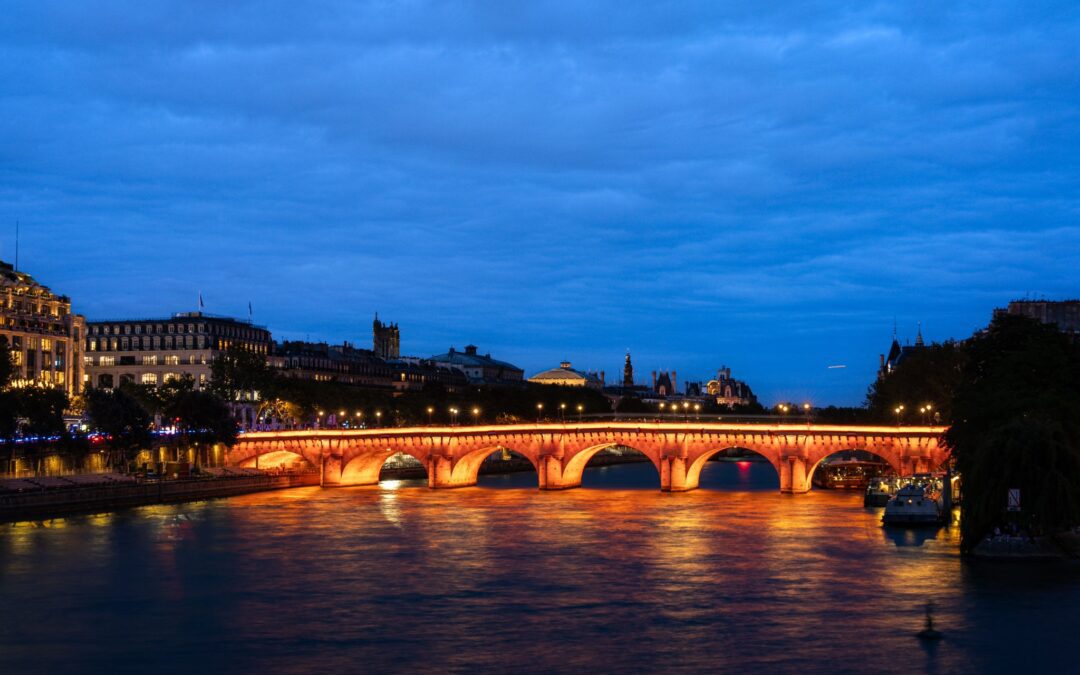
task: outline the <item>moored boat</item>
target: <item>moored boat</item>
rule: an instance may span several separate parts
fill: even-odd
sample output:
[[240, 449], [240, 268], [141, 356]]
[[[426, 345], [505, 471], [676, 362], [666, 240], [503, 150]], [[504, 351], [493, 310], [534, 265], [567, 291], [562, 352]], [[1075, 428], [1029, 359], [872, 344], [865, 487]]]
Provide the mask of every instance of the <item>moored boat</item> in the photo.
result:
[[936, 525], [944, 523], [945, 518], [943, 501], [940, 493], [936, 491], [932, 485], [922, 485], [913, 483], [900, 488], [892, 498], [886, 503], [882, 520], [885, 525]]

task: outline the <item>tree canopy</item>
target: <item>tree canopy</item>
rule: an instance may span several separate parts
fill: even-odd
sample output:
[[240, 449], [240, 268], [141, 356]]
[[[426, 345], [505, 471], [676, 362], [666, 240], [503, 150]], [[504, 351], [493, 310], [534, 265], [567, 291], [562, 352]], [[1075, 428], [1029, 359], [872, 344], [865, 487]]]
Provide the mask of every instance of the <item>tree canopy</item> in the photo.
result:
[[1021, 489], [1023, 523], [1037, 533], [1080, 523], [1080, 347], [1075, 340], [1057, 329], [1023, 317], [1006, 315], [995, 318], [987, 330], [973, 337], [965, 347], [966, 355], [952, 401], [952, 426], [945, 435], [964, 481], [964, 501], [961, 531], [963, 550], [971, 550], [1003, 517], [1009, 488]]
[[866, 401], [869, 418], [879, 422], [896, 422], [897, 417], [894, 411], [900, 405], [904, 406], [902, 421], [917, 423], [923, 421], [919, 412], [920, 407], [929, 404], [939, 416], [928, 415], [926, 421], [935, 421], [947, 424], [952, 414], [952, 398], [962, 376], [962, 370], [966, 357], [962, 343], [950, 342], [936, 343], [911, 351], [894, 371], [875, 381], [869, 388]]

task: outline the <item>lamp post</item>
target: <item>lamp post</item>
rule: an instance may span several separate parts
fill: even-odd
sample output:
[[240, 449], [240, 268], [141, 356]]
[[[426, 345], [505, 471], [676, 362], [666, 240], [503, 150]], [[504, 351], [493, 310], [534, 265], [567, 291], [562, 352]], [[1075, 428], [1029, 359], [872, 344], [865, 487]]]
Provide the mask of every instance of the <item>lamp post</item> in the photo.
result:
[[455, 407], [450, 407], [449, 411], [451, 415], [451, 424], [452, 426], [456, 424], [456, 417], [459, 410]]
[[480, 413], [480, 409], [477, 407], [473, 407], [472, 409], [472, 413], [474, 422], [474, 426], [478, 424], [478, 417]]
[[561, 403], [559, 404], [560, 412], [560, 417], [561, 421], [565, 422], [565, 413], [566, 405], [565, 403]]
[[376, 427], [381, 426], [381, 418], [382, 414], [380, 410], [375, 412], [376, 420]]
[[340, 410], [338, 416], [338, 426], [346, 426], [347, 422], [346, 411]]
[[659, 416], [662, 420], [662, 418], [664, 414], [665, 404], [664, 402], [660, 402], [659, 405]]
[[433, 422], [433, 418], [434, 408], [430, 406], [425, 410], [427, 411], [429, 426], [431, 426]]
[[582, 404], [578, 404], [576, 408], [577, 410], [579, 422], [582, 419], [583, 415], [584, 407]]
[[684, 416], [684, 421], [688, 421], [688, 414], [690, 405], [688, 401], [683, 401], [682, 406], [683, 406]]
[[807, 425], [811, 424], [810, 423], [810, 419], [811, 405], [808, 401], [803, 404], [803, 408]]
[[894, 409], [897, 419], [897, 427], [901, 426], [901, 416], [904, 409], [904, 405], [900, 404]]
[[700, 415], [701, 405], [700, 403], [695, 403], [693, 407], [694, 407], [695, 413], [695, 419], [696, 421], [700, 419]]
[[541, 420], [541, 418], [543, 407], [543, 403], [538, 403], [536, 407], [537, 407], [537, 423], [539, 424]]

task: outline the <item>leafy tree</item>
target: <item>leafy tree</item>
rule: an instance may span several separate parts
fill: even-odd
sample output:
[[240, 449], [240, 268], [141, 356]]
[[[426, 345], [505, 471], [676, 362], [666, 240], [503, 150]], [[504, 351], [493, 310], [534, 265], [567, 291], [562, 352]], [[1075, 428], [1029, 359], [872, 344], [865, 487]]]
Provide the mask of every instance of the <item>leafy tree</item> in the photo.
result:
[[1080, 406], [1080, 345], [1057, 329], [1023, 317], [1005, 315], [994, 319], [988, 330], [971, 338], [966, 349], [967, 355], [952, 403], [953, 422], [945, 437], [963, 477], [964, 500], [960, 547], [969, 552], [1004, 515], [1008, 488], [1021, 489], [1023, 523], [1036, 533], [1080, 523]]
[[147, 410], [134, 398], [126, 392], [124, 388], [112, 390], [90, 389], [85, 396], [86, 413], [93, 427], [109, 437], [109, 465], [127, 467], [134, 454], [141, 448], [151, 446], [152, 436], [150, 432], [151, 418]]
[[[52, 388], [26, 387], [15, 390], [16, 413], [21, 421], [21, 427], [18, 432], [27, 440], [21, 444], [23, 453], [29, 456], [38, 464], [48, 449], [55, 446], [59, 440], [66, 440], [68, 436], [63, 418], [69, 402], [67, 395], [63, 390]], [[12, 458], [14, 461], [14, 445]]]
[[10, 346], [6, 336], [0, 336], [0, 390], [5, 389], [14, 377], [16, 371], [16, 367], [10, 350]]
[[211, 363], [211, 374], [210, 389], [227, 401], [256, 398], [256, 393], [263, 391], [271, 385], [274, 376], [267, 363], [265, 356], [239, 346], [232, 345]]
[[966, 358], [964, 347], [959, 343], [951, 341], [943, 343], [936, 343], [911, 351], [895, 370], [874, 382], [869, 389], [866, 400], [870, 418], [879, 422], [895, 422], [897, 418], [894, 410], [899, 405], [905, 405], [904, 420], [911, 423], [919, 423], [923, 421], [918, 409], [925, 404], [933, 405], [934, 411], [926, 420], [947, 423], [952, 417], [951, 402], [955, 391], [961, 379], [961, 372]]
[[230, 446], [235, 443], [238, 435], [238, 429], [228, 405], [217, 396], [209, 392], [196, 390], [180, 390], [167, 402], [166, 413], [176, 424], [179, 434], [178, 440], [181, 445], [202, 444], [206, 446], [221, 443]]

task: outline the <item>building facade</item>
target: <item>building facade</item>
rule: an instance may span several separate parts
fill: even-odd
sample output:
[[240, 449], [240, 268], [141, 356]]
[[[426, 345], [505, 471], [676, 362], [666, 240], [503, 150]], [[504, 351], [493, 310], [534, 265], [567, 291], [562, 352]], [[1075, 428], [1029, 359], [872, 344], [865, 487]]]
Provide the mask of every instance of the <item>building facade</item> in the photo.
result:
[[748, 384], [743, 381], [735, 379], [731, 376], [731, 369], [723, 365], [718, 371], [716, 379], [709, 381], [705, 386], [707, 394], [714, 399], [718, 405], [729, 407], [755, 404], [757, 400]]
[[447, 353], [432, 356], [428, 360], [437, 365], [458, 369], [464, 372], [470, 384], [503, 386], [521, 384], [524, 380], [524, 370], [509, 363], [493, 359], [490, 354], [480, 355], [475, 345], [467, 345], [463, 353], [451, 347]]
[[1076, 335], [1080, 334], [1080, 300], [1054, 301], [1028, 301], [1013, 301], [1008, 304], [1007, 308], [994, 310], [995, 316], [1002, 313], [1023, 316], [1034, 319], [1046, 324], [1054, 324], [1063, 332], [1070, 333]]
[[294, 341], [286, 341], [276, 344], [269, 364], [286, 376], [317, 381], [332, 382], [375, 389], [389, 390], [394, 388], [395, 378], [394, 369], [370, 350], [356, 348], [347, 342], [340, 345]]
[[396, 323], [385, 324], [379, 320], [376, 312], [373, 324], [373, 353], [383, 360], [391, 360], [400, 358], [400, 334], [398, 326]]
[[70, 397], [81, 393], [83, 379], [82, 341], [86, 330], [84, 317], [73, 313], [70, 298], [56, 294], [29, 275], [18, 271], [11, 265], [0, 261], [0, 336], [5, 338], [15, 366], [15, 374], [12, 381], [13, 386], [61, 387]]
[[85, 351], [86, 382], [89, 386], [106, 389], [116, 387], [125, 382], [159, 386], [174, 379], [190, 376], [199, 390], [207, 385], [211, 377], [211, 363], [231, 346], [238, 346], [268, 357], [273, 345], [270, 332], [266, 328], [230, 318], [209, 315], [201, 312], [176, 313], [171, 318], [130, 320], [94, 321], [87, 324]]

